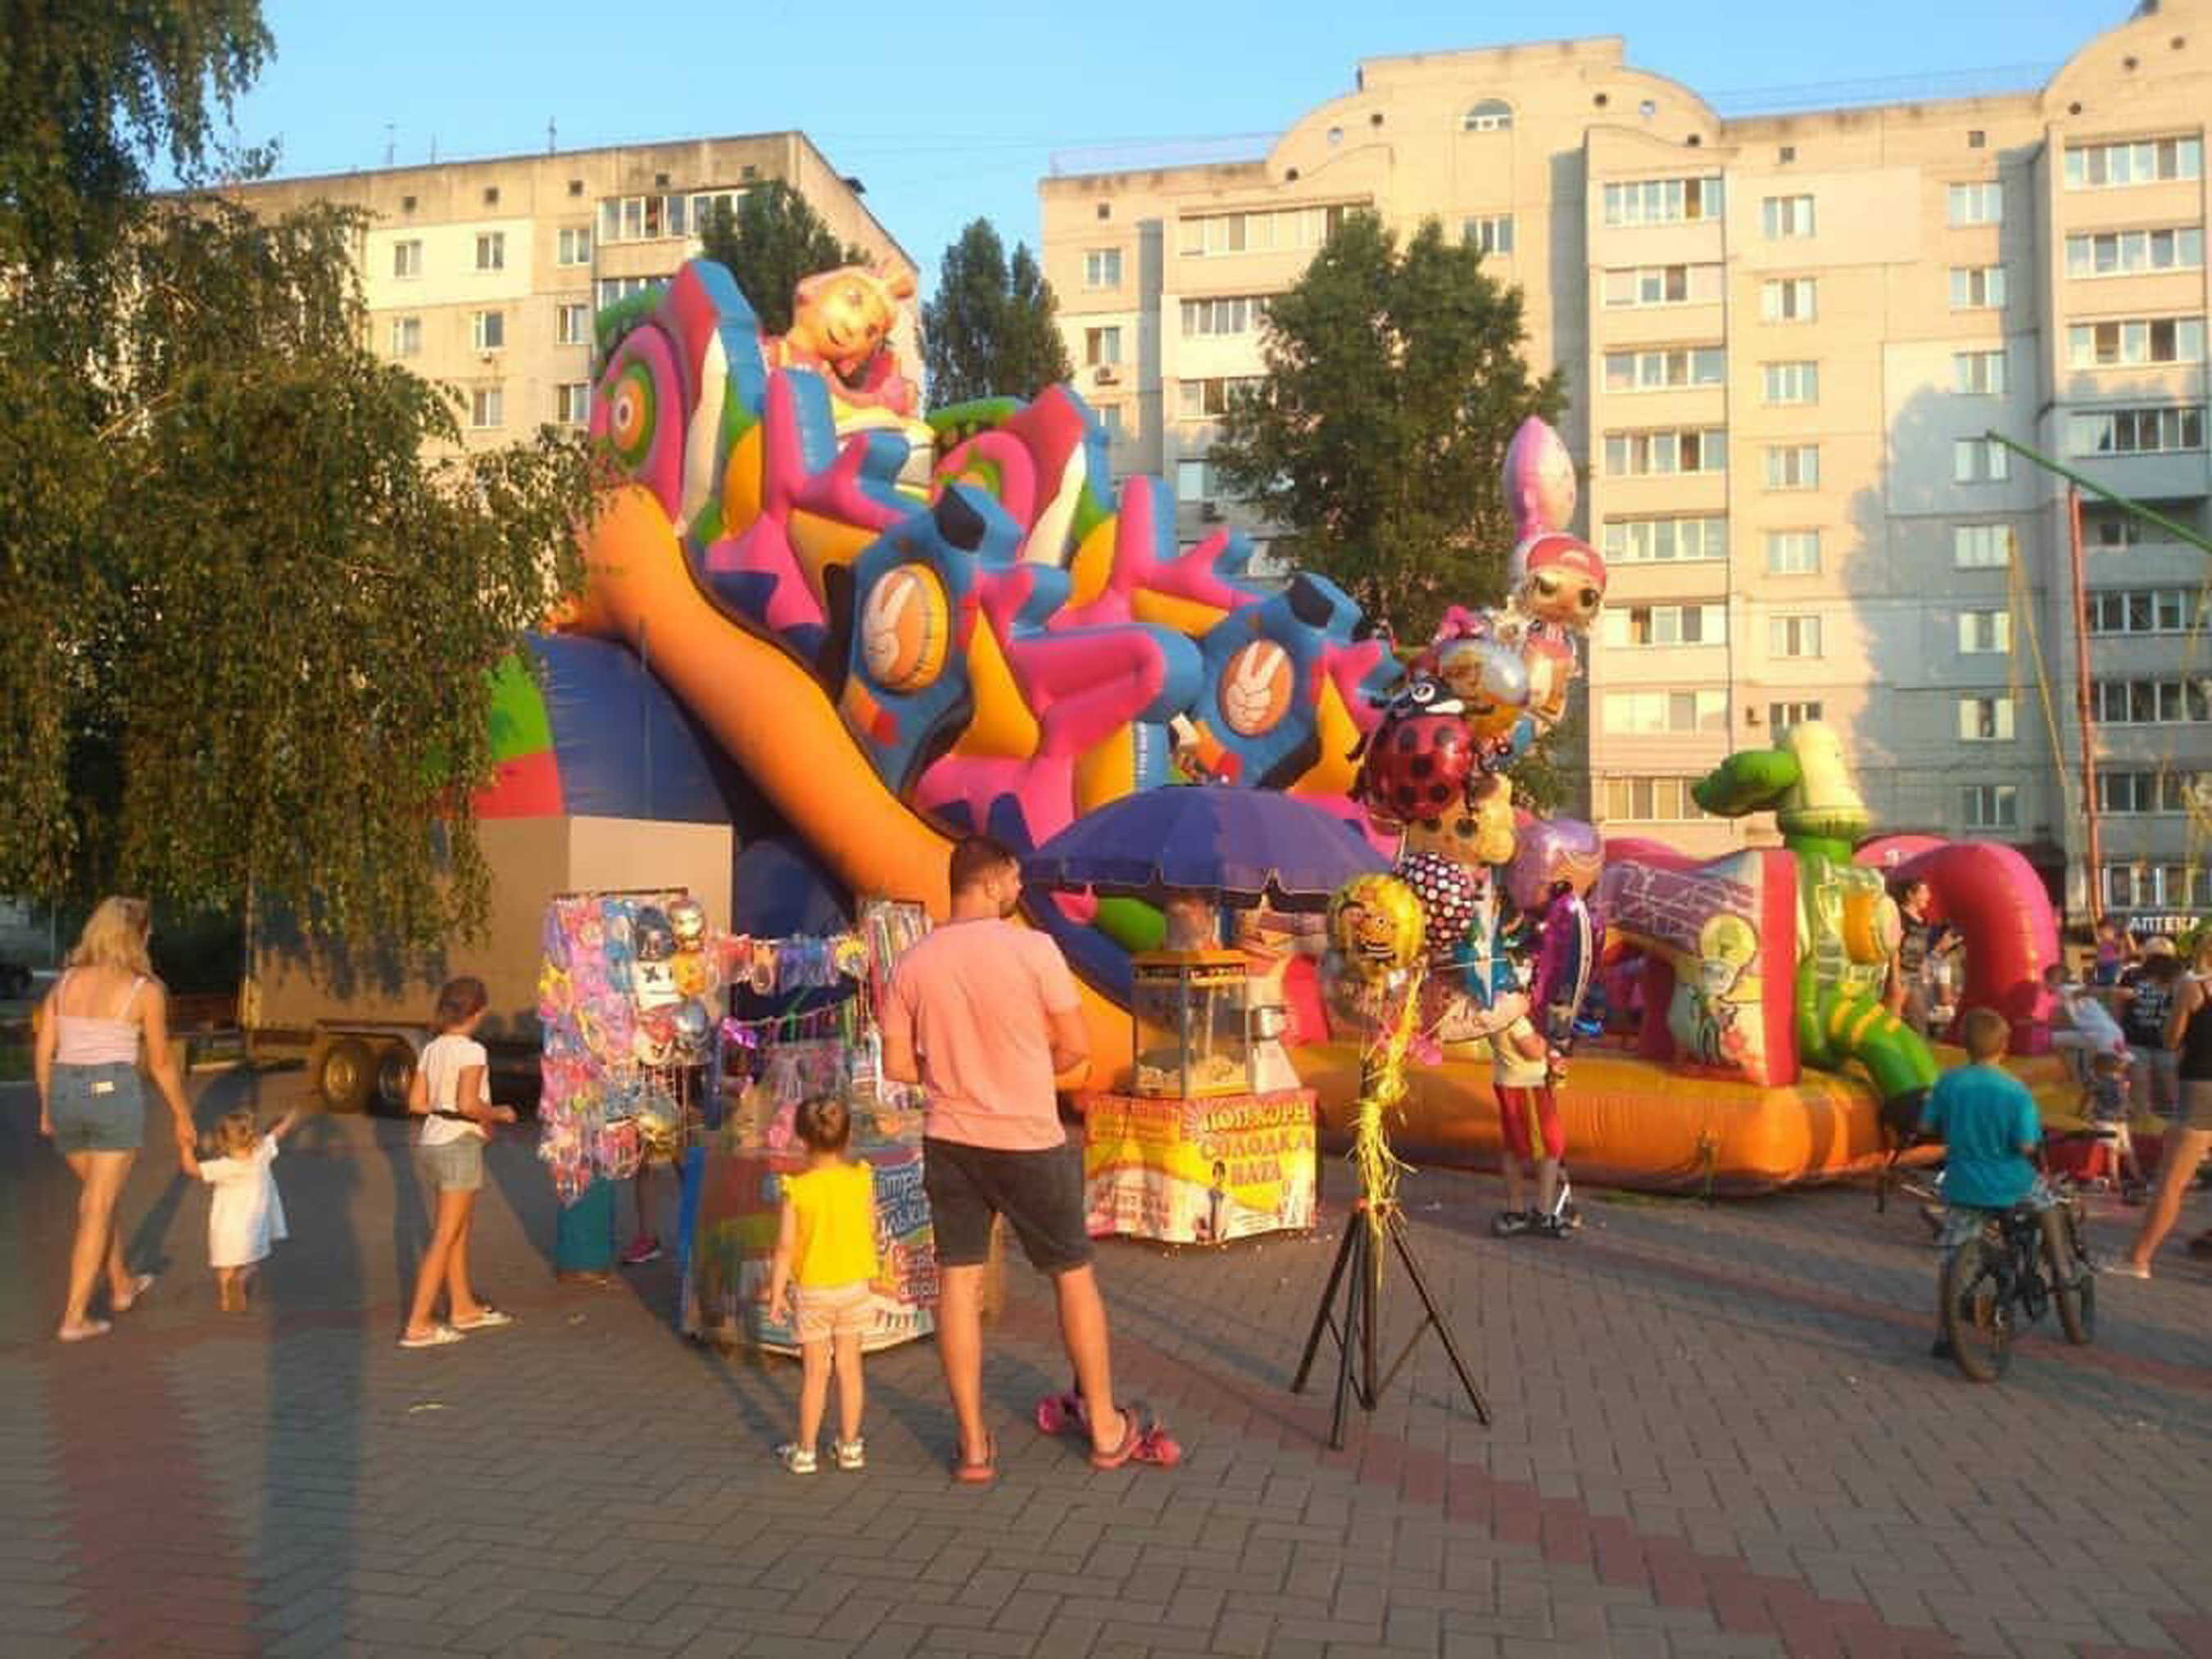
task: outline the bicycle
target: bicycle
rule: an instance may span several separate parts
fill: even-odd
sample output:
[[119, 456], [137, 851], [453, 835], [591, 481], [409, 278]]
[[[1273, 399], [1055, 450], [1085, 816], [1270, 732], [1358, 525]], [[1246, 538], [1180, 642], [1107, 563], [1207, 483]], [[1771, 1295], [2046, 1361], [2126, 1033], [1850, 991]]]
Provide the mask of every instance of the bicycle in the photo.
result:
[[1939, 1313], [1942, 1342], [1965, 1376], [1978, 1383], [1997, 1381], [2009, 1363], [2012, 1340], [2019, 1325], [2038, 1322], [2054, 1305], [2066, 1340], [2077, 1346], [2093, 1341], [2094, 1327], [2094, 1267], [2082, 1238], [2082, 1204], [2071, 1182], [2062, 1177], [2048, 1199], [2029, 1198], [2002, 1212], [1968, 1210], [1954, 1212], [1953, 1228], [1963, 1230], [1946, 1257], [1939, 1275]]

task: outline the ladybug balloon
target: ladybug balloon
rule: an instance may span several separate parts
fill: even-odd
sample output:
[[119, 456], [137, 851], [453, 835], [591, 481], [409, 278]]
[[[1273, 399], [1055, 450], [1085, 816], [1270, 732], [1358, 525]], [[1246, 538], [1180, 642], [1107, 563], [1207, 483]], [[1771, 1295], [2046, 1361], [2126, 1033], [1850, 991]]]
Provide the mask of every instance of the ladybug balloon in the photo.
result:
[[1394, 698], [1381, 726], [1370, 740], [1359, 785], [1359, 796], [1377, 817], [1401, 823], [1441, 817], [1462, 799], [1466, 785], [1478, 773], [1478, 745], [1458, 698], [1439, 682], [1420, 678]]

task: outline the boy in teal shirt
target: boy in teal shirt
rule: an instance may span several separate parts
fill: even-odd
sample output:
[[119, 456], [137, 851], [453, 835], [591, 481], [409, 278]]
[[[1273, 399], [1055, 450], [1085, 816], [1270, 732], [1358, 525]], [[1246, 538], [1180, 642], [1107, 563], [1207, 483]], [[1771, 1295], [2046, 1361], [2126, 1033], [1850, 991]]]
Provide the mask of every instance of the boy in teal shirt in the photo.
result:
[[[1997, 1064], [2008, 1049], [2008, 1022], [1995, 1010], [1982, 1007], [1970, 1010], [1960, 1019], [1960, 1034], [1971, 1063], [1942, 1076], [1923, 1107], [1920, 1130], [1945, 1142], [1943, 1199], [1953, 1210], [2005, 1211], [2039, 1191], [2039, 1171], [2033, 1160], [2043, 1140], [2039, 1114], [2027, 1089]], [[1950, 1358], [1950, 1345], [1939, 1334], [1933, 1350], [1936, 1358]]]

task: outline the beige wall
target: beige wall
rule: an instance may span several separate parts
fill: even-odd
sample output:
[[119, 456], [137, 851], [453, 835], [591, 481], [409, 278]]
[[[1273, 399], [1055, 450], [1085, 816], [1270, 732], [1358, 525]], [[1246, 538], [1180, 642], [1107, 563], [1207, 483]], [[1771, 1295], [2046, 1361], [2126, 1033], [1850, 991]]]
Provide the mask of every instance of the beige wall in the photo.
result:
[[[2169, 0], [2156, 11], [2095, 37], [2039, 92], [1723, 121], [1691, 89], [1632, 68], [1616, 38], [1365, 60], [1352, 92], [1298, 117], [1261, 162], [1042, 180], [1045, 257], [1073, 351], [1100, 318], [1152, 319], [1160, 347], [1139, 392], [1167, 410], [1116, 449], [1116, 471], [1163, 470], [1205, 452], [1211, 428], [1176, 418], [1182, 378], [1259, 373], [1259, 337], [1184, 338], [1182, 298], [1267, 292], [1295, 280], [1309, 250], [1182, 258], [1182, 225], [1195, 214], [1368, 202], [1402, 233], [1433, 215], [1454, 233], [1475, 215], [1511, 214], [1515, 246], [1492, 268], [1524, 290], [1531, 367], [1564, 368], [1573, 404], [1561, 428], [1584, 473], [1580, 530], [1602, 545], [1609, 523], [1699, 514], [1726, 520], [1727, 560], [1614, 564], [1608, 605], [1721, 604], [1725, 643], [1628, 648], [1592, 644], [1590, 752], [1597, 816], [1606, 817], [1610, 780], [1696, 775], [1731, 748], [1768, 741], [1771, 704], [1812, 702], [1844, 730], [1875, 816], [1893, 826], [1965, 834], [1970, 785], [2012, 790], [2015, 821], [1986, 833], [2069, 855], [2073, 896], [2085, 896], [2070, 596], [2063, 486], [2017, 457], [2002, 482], [1957, 482], [1953, 445], [1994, 427], [2203, 530], [2212, 520], [2207, 453], [2105, 458], [2067, 455], [2069, 412], [2092, 407], [2204, 403], [2203, 363], [2077, 369], [2066, 362], [2069, 322], [2207, 316], [2206, 270], [2069, 278], [2067, 234], [2207, 224], [2204, 177], [2096, 191], [2064, 188], [2068, 143], [2203, 135], [2212, 101], [2212, 3]], [[1716, 476], [1613, 478], [1603, 471], [1604, 436], [1674, 428], [1725, 430], [1728, 468]], [[1606, 183], [1717, 175], [1725, 211], [1711, 222], [1608, 226], [1602, 205]], [[1677, 390], [1607, 391], [1608, 350], [1723, 346], [1724, 382]], [[2100, 726], [2096, 746], [2117, 766], [2212, 772], [2212, 726]], [[1607, 728], [1607, 690], [1723, 694], [1723, 728], [1644, 734]], [[2153, 535], [2141, 546], [2089, 552], [2092, 588], [2199, 586], [2203, 556]], [[1705, 302], [1618, 307], [1601, 301], [1607, 270], [1694, 264], [1719, 268], [1715, 294]], [[2094, 637], [2095, 676], [2202, 673], [2205, 655], [2191, 635]], [[2103, 836], [2108, 862], [2203, 862], [2184, 816], [2113, 817]], [[1959, 568], [1953, 534], [1959, 526], [2000, 525], [2016, 539], [2018, 570]], [[1771, 829], [1711, 822], [1633, 825], [1695, 850], [1717, 850]], [[1796, 276], [1816, 283], [1816, 316], [1799, 323], [1762, 317], [1762, 284]], [[1953, 308], [1952, 270], [2000, 265], [2007, 290], [2001, 307]], [[2010, 738], [1962, 741], [1960, 699], [2010, 697]], [[1817, 445], [1817, 487], [1770, 489], [1768, 447]], [[1962, 652], [1960, 613], [1995, 609], [2011, 617], [2009, 652]], [[1990, 180], [2002, 186], [1998, 223], [1954, 225], [1950, 186]], [[1769, 404], [1765, 364], [1816, 363], [1816, 403]], [[1767, 196], [1813, 198], [1813, 234], [1768, 239], [1761, 204]], [[1770, 532], [1818, 532], [1816, 572], [1770, 572]], [[2002, 352], [2004, 389], [1963, 394], [1954, 388], [1956, 354]], [[1777, 618], [1818, 618], [1818, 656], [1779, 657], [1771, 648]], [[1085, 289], [1084, 251], [1127, 246], [1119, 290]], [[1141, 286], [1133, 249], [1150, 226], [1166, 245], [1158, 287]], [[1504, 131], [1466, 131], [1467, 112], [1490, 98], [1511, 108]], [[1209, 526], [1186, 504], [1182, 539]]]
[[[390, 169], [252, 185], [234, 192], [256, 210], [272, 212], [316, 199], [364, 209], [371, 220], [362, 240], [362, 267], [373, 349], [392, 356], [394, 320], [420, 319], [422, 346], [409, 366], [460, 393], [465, 444], [481, 448], [520, 440], [560, 416], [558, 388], [587, 382], [592, 361], [590, 343], [561, 343], [556, 330], [562, 305], [595, 306], [602, 279], [668, 276], [701, 249], [696, 233], [607, 241], [600, 236], [602, 203], [635, 196], [736, 190], [774, 178], [793, 185], [839, 236], [888, 270], [915, 276], [916, 267], [864, 203], [803, 135], [787, 132]], [[495, 386], [501, 393], [501, 419], [495, 428], [471, 428], [471, 392]], [[484, 310], [501, 311], [506, 343], [490, 353], [477, 347], [474, 319]], [[586, 230], [592, 240], [585, 263], [563, 264], [558, 257], [563, 228]], [[495, 271], [477, 269], [477, 237], [504, 233], [504, 267]], [[420, 242], [421, 274], [395, 276], [394, 244]], [[910, 356], [914, 350], [910, 321], [894, 343]]]

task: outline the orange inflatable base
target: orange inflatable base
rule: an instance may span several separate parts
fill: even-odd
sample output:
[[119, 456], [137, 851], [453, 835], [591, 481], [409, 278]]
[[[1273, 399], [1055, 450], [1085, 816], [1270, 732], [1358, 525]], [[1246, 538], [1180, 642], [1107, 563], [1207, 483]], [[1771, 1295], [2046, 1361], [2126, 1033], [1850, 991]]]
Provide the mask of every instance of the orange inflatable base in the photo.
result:
[[[1578, 1183], [1647, 1191], [1746, 1195], [1871, 1173], [1885, 1161], [1875, 1096], [1863, 1081], [1809, 1071], [1794, 1086], [1768, 1087], [1680, 1073], [1614, 1052], [1578, 1052], [1559, 1100], [1566, 1140], [1566, 1161]], [[1448, 1061], [1434, 1067], [1409, 1066], [1402, 1121], [1391, 1127], [1393, 1146], [1411, 1162], [1495, 1169], [1501, 1153], [1498, 1117], [1487, 1063]], [[1292, 1058], [1306, 1085], [1318, 1091], [1324, 1131], [1344, 1133], [1358, 1093], [1358, 1054], [1350, 1044], [1297, 1048]], [[2034, 1092], [2046, 1120], [2071, 1121], [2075, 1093], [2055, 1060], [2034, 1058], [2009, 1066]], [[1945, 1068], [1965, 1062], [1958, 1049], [1937, 1049]]]

